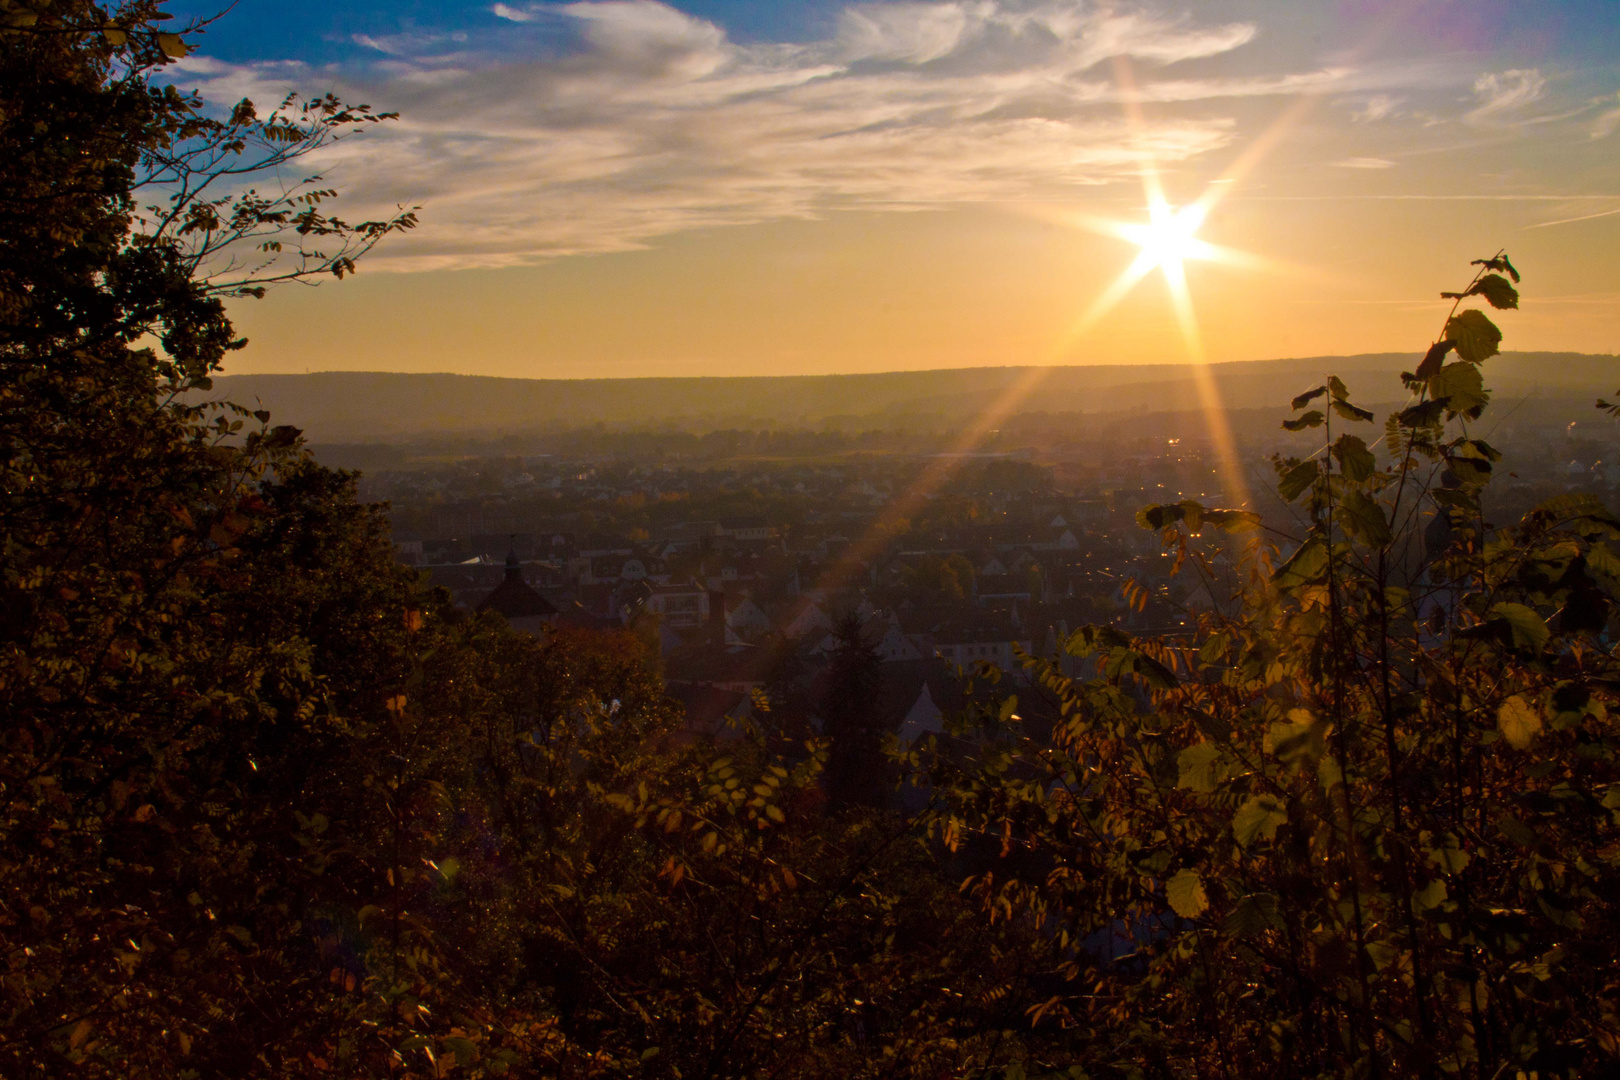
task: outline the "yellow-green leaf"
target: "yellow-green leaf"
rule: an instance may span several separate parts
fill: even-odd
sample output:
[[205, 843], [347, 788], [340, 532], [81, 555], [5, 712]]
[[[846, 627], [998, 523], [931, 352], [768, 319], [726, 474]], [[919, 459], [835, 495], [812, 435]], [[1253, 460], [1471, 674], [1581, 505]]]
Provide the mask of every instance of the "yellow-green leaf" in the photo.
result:
[[1285, 762], [1295, 760], [1303, 756], [1314, 760], [1319, 759], [1326, 753], [1326, 739], [1332, 728], [1331, 722], [1315, 716], [1305, 709], [1293, 709], [1288, 715], [1288, 720], [1270, 725], [1266, 740], [1272, 753]]
[[1207, 509], [1202, 512], [1204, 520], [1222, 530], [1231, 533], [1260, 529], [1263, 523], [1260, 515], [1254, 512], [1230, 509]]
[[1426, 381], [1439, 371], [1446, 356], [1455, 345], [1450, 340], [1442, 340], [1431, 345], [1415, 373], [1414, 378], [1420, 381]]
[[1224, 927], [1226, 933], [1232, 937], [1244, 937], [1251, 936], [1281, 925], [1278, 915], [1277, 896], [1267, 893], [1257, 893], [1241, 898], [1226, 919]]
[[1420, 912], [1437, 907], [1448, 898], [1448, 891], [1444, 879], [1436, 878], [1423, 888], [1414, 892], [1412, 897], [1414, 910]]
[[1620, 557], [1604, 544], [1596, 543], [1586, 553], [1586, 569], [1610, 595], [1620, 594]]
[[1497, 274], [1489, 274], [1479, 280], [1472, 291], [1483, 296], [1492, 307], [1498, 309], [1516, 309], [1519, 305], [1519, 293], [1508, 280]]
[[1309, 489], [1320, 474], [1320, 467], [1316, 460], [1306, 460], [1291, 467], [1280, 478], [1277, 490], [1278, 495], [1284, 502], [1292, 502]]
[[1181, 869], [1166, 882], [1166, 895], [1173, 912], [1184, 918], [1196, 918], [1208, 909], [1208, 898], [1200, 876], [1197, 871], [1190, 869]]
[[1240, 845], [1246, 847], [1251, 845], [1257, 840], [1270, 840], [1274, 838], [1277, 828], [1288, 820], [1285, 807], [1279, 799], [1271, 795], [1257, 795], [1249, 798], [1239, 809], [1235, 815], [1232, 824], [1234, 836]]
[[1479, 363], [1498, 353], [1502, 332], [1484, 313], [1476, 309], [1464, 310], [1448, 319], [1445, 329], [1445, 337], [1453, 343], [1460, 358], [1471, 363]]
[[1339, 462], [1346, 478], [1354, 482], [1360, 483], [1370, 479], [1376, 470], [1376, 459], [1363, 440], [1358, 437], [1346, 434], [1340, 437], [1335, 443], [1332, 450], [1333, 455]]
[[1444, 874], [1453, 875], [1463, 872], [1471, 860], [1469, 853], [1462, 850], [1456, 836], [1444, 833], [1440, 838], [1441, 844], [1429, 852], [1428, 861]]
[[1510, 629], [1513, 646], [1539, 652], [1547, 643], [1552, 635], [1546, 622], [1535, 610], [1523, 604], [1504, 602], [1492, 606], [1489, 613], [1493, 617], [1504, 621]]
[[1320, 386], [1305, 392], [1292, 399], [1291, 408], [1297, 410], [1303, 408], [1313, 400], [1327, 392], [1327, 386]]
[[1489, 392], [1484, 389], [1482, 376], [1477, 367], [1469, 363], [1456, 363], [1444, 367], [1429, 380], [1428, 389], [1431, 397], [1436, 400], [1446, 400], [1448, 409], [1454, 413], [1462, 413], [1489, 402]]
[[1339, 521], [1354, 536], [1370, 546], [1379, 547], [1389, 543], [1392, 537], [1386, 516], [1381, 505], [1362, 491], [1351, 490], [1346, 492], [1340, 504]]
[[1512, 842], [1522, 847], [1533, 847], [1536, 843], [1537, 838], [1535, 832], [1528, 826], [1511, 814], [1504, 811], [1496, 820], [1496, 824], [1499, 831]]
[[1497, 722], [1498, 729], [1509, 744], [1517, 749], [1526, 749], [1542, 729], [1543, 722], [1539, 709], [1522, 695], [1514, 695], [1503, 702], [1498, 711]]
[[1217, 770], [1220, 757], [1220, 750], [1212, 743], [1205, 741], [1187, 747], [1178, 756], [1178, 787], [1200, 793], [1209, 793], [1214, 791], [1222, 776]]
[[1327, 566], [1329, 554], [1325, 545], [1316, 537], [1312, 537], [1296, 550], [1273, 575], [1273, 581], [1280, 589], [1289, 589], [1312, 583]]

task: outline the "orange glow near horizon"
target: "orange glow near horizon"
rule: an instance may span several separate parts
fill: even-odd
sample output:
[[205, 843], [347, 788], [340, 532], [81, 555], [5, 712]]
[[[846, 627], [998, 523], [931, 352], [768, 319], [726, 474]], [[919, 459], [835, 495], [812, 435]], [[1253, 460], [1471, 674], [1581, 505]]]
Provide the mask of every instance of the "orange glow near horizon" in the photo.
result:
[[[1225, 408], [1209, 366], [1185, 272], [1187, 260], [1213, 261], [1246, 268], [1270, 268], [1270, 264], [1257, 256], [1212, 244], [1196, 236], [1212, 210], [1242, 175], [1246, 175], [1305, 111], [1297, 103], [1267, 129], [1263, 136], [1194, 202], [1178, 208], [1167, 202], [1153, 158], [1143, 149], [1141, 171], [1148, 220], [1144, 223], [1086, 218], [1074, 219], [1082, 227], [1136, 244], [1141, 250], [1123, 272], [1098, 296], [1065, 337], [1066, 347], [1112, 310], [1140, 281], [1157, 269], [1163, 274], [1196, 386], [1224, 495], [1238, 507], [1250, 503], [1250, 493]], [[1048, 365], [1033, 367], [984, 408], [953, 443], [950, 451], [930, 464], [909, 487], [886, 506], [870, 530], [829, 570], [829, 577], [845, 576], [856, 562], [867, 562], [881, 550], [889, 531], [942, 488], [999, 422], [1016, 412], [1050, 372]], [[1115, 64], [1116, 77], [1123, 91], [1127, 120], [1139, 131], [1144, 127], [1129, 62], [1120, 57]]]
[[[1609, 84], [1577, 64], [1540, 84], [1539, 58], [1417, 52], [1435, 65], [1414, 83], [1404, 62], [1423, 4], [1391, 0], [1342, 16], [1303, 7], [1256, 33], [1274, 44], [1266, 55], [1234, 46], [1218, 64], [1194, 70], [1122, 59], [1072, 76], [988, 78], [972, 63], [884, 76], [889, 111], [816, 75], [773, 107], [727, 91], [713, 97], [725, 138], [666, 168], [662, 124], [638, 118], [622, 138], [652, 137], [644, 175], [609, 154], [599, 133], [557, 163], [534, 142], [539, 179], [523, 174], [524, 154], [500, 158], [512, 191], [531, 183], [540, 201], [483, 221], [485, 189], [452, 185], [424, 206], [423, 219], [463, 223], [418, 252], [450, 259], [467, 243], [465, 269], [414, 269], [392, 264], [393, 243], [338, 288], [274, 290], [265, 300], [232, 299], [228, 310], [253, 348], [229, 356], [227, 375], [359, 369], [564, 379], [838, 374], [1040, 365], [1211, 363], [1408, 350], [1423, 342], [1459, 262], [1502, 246], [1534, 272], [1535, 288], [1515, 322], [1514, 349], [1609, 354], [1620, 348], [1620, 293], [1609, 288], [1620, 210], [1611, 161], [1620, 121]], [[576, 256], [512, 249], [510, 264], [472, 257], [529, 230], [580, 247]], [[1529, 80], [1519, 98], [1487, 98], [1502, 67]], [[394, 182], [394, 171], [377, 166], [342, 180], [357, 191]], [[723, 187], [688, 187], [687, 168], [711, 179], [709, 168], [740, 170]], [[798, 121], [755, 132], [762, 116], [810, 118], [812, 138], [800, 142]], [[1059, 142], [1017, 134], [998, 159], [995, 140], [1051, 123]], [[1047, 114], [1047, 97], [1073, 85], [1076, 108]], [[611, 236], [577, 226], [600, 206]], [[814, 117], [850, 107], [849, 127], [834, 117], [818, 128]], [[1230, 268], [1269, 274], [1259, 290]], [[1169, 291], [1135, 288], [1159, 270]], [[963, 33], [963, 49], [1001, 38]], [[900, 4], [902, 23], [932, 9]], [[1078, 140], [1073, 158], [1054, 150], [1066, 136]], [[660, 93], [638, 103], [665, 117]], [[949, 108], [918, 106], [923, 89]]]
[[[1207, 261], [1244, 269], [1281, 270], [1283, 265], [1253, 254], [1212, 244], [1196, 236], [1215, 208], [1305, 116], [1319, 99], [1313, 94], [1297, 98], [1218, 178], [1207, 185], [1199, 198], [1178, 208], [1167, 201], [1154, 156], [1139, 142], [1140, 168], [1148, 219], [1146, 223], [1084, 217], [1073, 219], [1078, 226], [1136, 244], [1140, 252], [1115, 280], [1102, 291], [1069, 330], [1061, 345], [1065, 352], [1123, 300], [1146, 277], [1157, 269], [1163, 275], [1185, 350], [1185, 358], [1194, 370], [1200, 405], [1216, 455], [1224, 493], [1240, 506], [1249, 503], [1250, 493], [1225, 408], [1211, 372], [1185, 270], [1187, 260]], [[1113, 64], [1128, 123], [1138, 132], [1146, 130], [1133, 72], [1128, 58], [1118, 56]]]
[[[1278, 265], [1253, 254], [1212, 244], [1196, 236], [1214, 208], [1304, 114], [1307, 106], [1297, 101], [1250, 146], [1220, 178], [1208, 184], [1199, 199], [1177, 208], [1166, 199], [1156, 163], [1146, 148], [1139, 150], [1147, 219], [1146, 223], [1085, 217], [1071, 219], [1082, 228], [1129, 242], [1141, 249], [1131, 263], [1097, 296], [1064, 336], [1060, 350], [1065, 352], [1115, 308], [1143, 279], [1156, 270], [1163, 275], [1188, 362], [1194, 370], [1201, 410], [1216, 457], [1224, 494], [1238, 506], [1248, 505], [1250, 493], [1225, 408], [1211, 372], [1185, 270], [1186, 261], [1205, 261], [1252, 269], [1281, 269]], [[1116, 79], [1123, 93], [1127, 121], [1138, 131], [1145, 129], [1129, 61], [1119, 57], [1114, 64]]]
[[[1256, 257], [1212, 245], [1196, 236], [1210, 212], [1241, 175], [1246, 174], [1304, 112], [1296, 105], [1270, 126], [1260, 141], [1261, 148], [1243, 154], [1225, 176], [1210, 185], [1199, 200], [1178, 208], [1167, 203], [1153, 158], [1143, 150], [1141, 171], [1148, 222], [1081, 220], [1084, 226], [1136, 244], [1141, 250], [1123, 272], [1102, 292], [1068, 334], [1069, 343], [1105, 315], [1144, 278], [1157, 269], [1163, 274], [1198, 392], [1224, 495], [1240, 507], [1250, 503], [1250, 494], [1227, 414], [1209, 366], [1183, 264], [1189, 260], [1218, 261], [1240, 266], [1264, 265]], [[873, 525], [829, 570], [829, 578], [845, 577], [857, 562], [867, 562], [882, 550], [889, 532], [943, 487], [990, 432], [1005, 418], [1014, 413], [1049, 374], [1051, 367], [1034, 366], [982, 410], [953, 443], [949, 453], [938, 458], [882, 511]], [[1140, 131], [1143, 125], [1128, 61], [1117, 59], [1114, 70], [1124, 94], [1127, 120]]]

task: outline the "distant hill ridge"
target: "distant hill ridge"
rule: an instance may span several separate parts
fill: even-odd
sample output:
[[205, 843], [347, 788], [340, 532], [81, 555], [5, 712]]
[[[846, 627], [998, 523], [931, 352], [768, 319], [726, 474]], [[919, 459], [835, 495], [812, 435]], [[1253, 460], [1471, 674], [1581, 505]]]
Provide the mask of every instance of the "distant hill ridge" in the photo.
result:
[[[389, 441], [426, 435], [491, 434], [558, 430], [597, 425], [638, 428], [804, 427], [836, 421], [881, 426], [886, 418], [950, 421], [976, 415], [1005, 395], [1013, 412], [1098, 413], [1189, 410], [1200, 407], [1200, 394], [1188, 364], [964, 368], [918, 371], [831, 375], [554, 380], [461, 375], [345, 371], [287, 375], [230, 375], [217, 377], [207, 398], [268, 407], [278, 421], [299, 425], [316, 441], [353, 442]], [[1211, 366], [1218, 392], [1227, 408], [1274, 407], [1331, 371], [1347, 378], [1357, 399], [1376, 404], [1400, 397], [1397, 374], [1416, 365], [1418, 354], [1385, 353], [1224, 363]], [[1612, 393], [1620, 383], [1620, 356], [1526, 352], [1503, 354], [1486, 364], [1487, 384], [1506, 394], [1554, 397]]]

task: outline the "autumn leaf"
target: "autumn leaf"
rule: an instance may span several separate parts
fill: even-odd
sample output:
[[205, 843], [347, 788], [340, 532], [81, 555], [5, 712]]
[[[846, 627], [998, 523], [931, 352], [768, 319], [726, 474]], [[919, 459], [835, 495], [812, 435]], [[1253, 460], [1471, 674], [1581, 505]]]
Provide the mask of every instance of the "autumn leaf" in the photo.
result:
[[1340, 502], [1340, 521], [1351, 534], [1370, 546], [1378, 548], [1391, 542], [1392, 534], [1383, 507], [1374, 499], [1360, 490], [1349, 490]]
[[1503, 737], [1514, 749], [1527, 749], [1544, 727], [1539, 709], [1523, 695], [1513, 695], [1504, 701], [1498, 709], [1497, 726]]
[[1546, 645], [1552, 634], [1546, 622], [1534, 609], [1520, 603], [1504, 602], [1492, 606], [1489, 614], [1507, 625], [1513, 646], [1538, 652]]
[[1166, 882], [1166, 895], [1173, 912], [1184, 918], [1196, 918], [1208, 909], [1208, 898], [1201, 877], [1195, 869], [1181, 869]]
[[170, 33], [157, 33], [155, 39], [159, 48], [165, 56], [171, 59], [181, 59], [187, 56], [191, 51], [190, 47], [186, 45], [178, 34]]
[[1252, 936], [1280, 925], [1277, 896], [1267, 893], [1259, 893], [1245, 896], [1234, 906], [1225, 921], [1223, 929], [1228, 936], [1236, 938]]
[[1363, 440], [1353, 435], [1343, 435], [1335, 443], [1332, 450], [1333, 456], [1338, 460], [1346, 478], [1358, 483], [1364, 482], [1374, 475], [1377, 464], [1376, 459]]
[[1303, 408], [1313, 400], [1327, 393], [1328, 387], [1320, 386], [1303, 393], [1293, 398], [1290, 407], [1295, 410]]
[[1278, 496], [1286, 502], [1292, 502], [1312, 486], [1314, 482], [1320, 475], [1320, 465], [1314, 460], [1307, 460], [1292, 466], [1280, 479], [1277, 490]]
[[1447, 407], [1452, 413], [1463, 413], [1488, 403], [1490, 394], [1484, 388], [1481, 373], [1475, 365], [1468, 363], [1456, 363], [1444, 367], [1428, 381], [1428, 390], [1433, 399], [1446, 401]]
[[1202, 741], [1186, 748], [1178, 756], [1178, 788], [1204, 793], [1214, 792], [1220, 777], [1216, 774], [1221, 752], [1212, 742]]
[[1443, 340], [1432, 344], [1412, 377], [1417, 381], [1426, 381], [1439, 371], [1446, 357], [1455, 345], [1451, 340]]
[[1344, 419], [1356, 422], [1370, 422], [1374, 420], [1375, 416], [1371, 411], [1358, 407], [1345, 400], [1337, 398], [1331, 403], [1334, 411]]
[[1247, 847], [1259, 840], [1270, 840], [1274, 838], [1277, 828], [1288, 820], [1285, 807], [1277, 797], [1267, 794], [1251, 796], [1239, 809], [1232, 820], [1233, 835], [1241, 846]]
[[1501, 331], [1482, 311], [1471, 309], [1459, 313], [1447, 320], [1444, 336], [1453, 342], [1460, 358], [1470, 363], [1480, 363], [1498, 353], [1502, 335]]
[[1517, 309], [1519, 305], [1519, 293], [1506, 279], [1497, 274], [1489, 274], [1478, 281], [1471, 291], [1484, 297], [1494, 309]]

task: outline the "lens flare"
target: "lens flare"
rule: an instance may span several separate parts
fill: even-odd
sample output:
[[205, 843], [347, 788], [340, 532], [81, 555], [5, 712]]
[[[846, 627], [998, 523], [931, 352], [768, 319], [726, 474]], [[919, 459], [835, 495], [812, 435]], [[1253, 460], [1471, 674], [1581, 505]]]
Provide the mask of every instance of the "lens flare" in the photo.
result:
[[[1238, 506], [1250, 503], [1248, 484], [1223, 403], [1203, 345], [1184, 267], [1187, 261], [1207, 261], [1253, 270], [1280, 271], [1286, 267], [1276, 260], [1206, 242], [1196, 235], [1214, 209], [1314, 105], [1318, 96], [1309, 94], [1297, 100], [1238, 156], [1222, 176], [1209, 184], [1197, 200], [1177, 208], [1166, 200], [1155, 162], [1143, 143], [1139, 152], [1148, 221], [1122, 221], [1064, 214], [1064, 223], [1132, 242], [1140, 249], [1133, 261], [1093, 301], [1065, 335], [1058, 351], [1062, 354], [1154, 270], [1161, 271], [1165, 277], [1227, 499]], [[1016, 412], [1051, 372], [1047, 366], [1036, 366], [1023, 373], [963, 428], [948, 454], [938, 456], [885, 508], [871, 528], [824, 572], [820, 585], [834, 585], [866, 570], [884, 548], [887, 537], [953, 478], [966, 458], [1004, 418]], [[1116, 56], [1114, 66], [1128, 123], [1143, 131], [1140, 100], [1129, 60]]]

